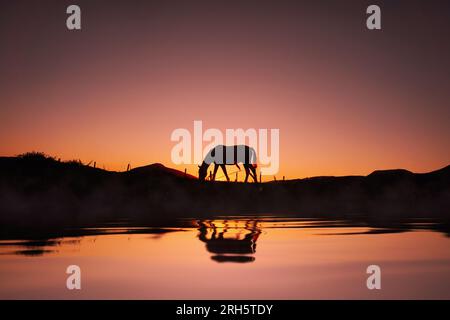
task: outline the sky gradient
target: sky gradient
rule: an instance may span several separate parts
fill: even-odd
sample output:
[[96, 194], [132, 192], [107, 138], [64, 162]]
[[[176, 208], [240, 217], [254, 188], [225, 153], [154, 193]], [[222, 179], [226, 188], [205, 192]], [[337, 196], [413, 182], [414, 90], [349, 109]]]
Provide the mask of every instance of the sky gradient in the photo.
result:
[[[35, 150], [67, 160], [96, 161], [98, 166], [113, 170], [125, 170], [129, 162], [132, 167], [158, 162], [195, 174], [195, 166], [175, 166], [170, 159], [172, 131], [177, 128], [193, 129], [193, 120], [202, 120], [204, 128], [279, 128], [280, 135], [280, 176], [291, 178], [324, 175], [368, 174], [376, 169], [403, 168], [417, 172], [431, 171], [450, 164], [450, 61], [450, 5], [448, 1], [244, 1], [75, 1], [82, 9], [82, 31], [66, 30], [66, 7], [74, 1], [19, 1], [1, 1], [0, 21], [0, 155], [8, 156]], [[365, 26], [365, 8], [376, 2], [382, 9], [382, 31], [368, 31]]]

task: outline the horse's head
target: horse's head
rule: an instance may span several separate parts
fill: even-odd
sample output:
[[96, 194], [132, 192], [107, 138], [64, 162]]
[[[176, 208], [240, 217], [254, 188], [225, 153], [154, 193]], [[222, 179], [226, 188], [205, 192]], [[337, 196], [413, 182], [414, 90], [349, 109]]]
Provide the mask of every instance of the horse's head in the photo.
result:
[[208, 165], [207, 166], [204, 162], [201, 166], [199, 164], [199, 179], [200, 181], [204, 181], [207, 175], [207, 171]]

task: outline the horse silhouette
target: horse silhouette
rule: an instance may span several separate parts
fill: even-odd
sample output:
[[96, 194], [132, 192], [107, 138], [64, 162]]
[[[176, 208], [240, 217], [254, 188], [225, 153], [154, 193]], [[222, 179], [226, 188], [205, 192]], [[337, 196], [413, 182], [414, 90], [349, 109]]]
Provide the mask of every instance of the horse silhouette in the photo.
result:
[[260, 234], [262, 232], [256, 220], [206, 220], [198, 221], [199, 231], [198, 237], [200, 241], [205, 242], [207, 251], [214, 255], [210, 257], [217, 262], [239, 262], [237, 263], [253, 262], [255, 259], [254, 255], [256, 251], [256, 243]]
[[214, 164], [214, 169], [211, 181], [215, 180], [218, 168], [221, 167], [227, 180], [230, 181], [226, 169], [226, 165], [236, 165], [240, 170], [239, 163], [243, 164], [246, 173], [245, 182], [247, 182], [249, 175], [253, 178], [255, 183], [257, 182], [256, 167], [257, 167], [256, 160], [256, 151], [252, 148], [246, 145], [238, 145], [230, 146], [218, 145], [210, 150], [202, 163], [199, 167], [199, 180], [204, 181], [207, 175], [208, 167], [212, 164]]

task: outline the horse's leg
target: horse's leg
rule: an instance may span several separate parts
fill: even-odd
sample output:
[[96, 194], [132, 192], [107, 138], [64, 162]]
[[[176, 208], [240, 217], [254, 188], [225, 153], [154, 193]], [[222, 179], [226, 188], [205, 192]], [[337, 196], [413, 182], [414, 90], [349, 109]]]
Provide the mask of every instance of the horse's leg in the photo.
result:
[[228, 176], [225, 164], [223, 164], [221, 165], [222, 171], [223, 171], [226, 178], [229, 183], [230, 180]]
[[244, 164], [244, 167], [246, 174], [244, 182], [247, 183], [249, 175], [249, 169], [247, 164]]
[[251, 165], [250, 169], [251, 169], [253, 176], [255, 184], [256, 183], [258, 182], [256, 171], [256, 169], [254, 165]]
[[214, 169], [212, 181], [215, 181], [217, 171], [218, 171], [219, 166], [215, 163], [214, 164]]

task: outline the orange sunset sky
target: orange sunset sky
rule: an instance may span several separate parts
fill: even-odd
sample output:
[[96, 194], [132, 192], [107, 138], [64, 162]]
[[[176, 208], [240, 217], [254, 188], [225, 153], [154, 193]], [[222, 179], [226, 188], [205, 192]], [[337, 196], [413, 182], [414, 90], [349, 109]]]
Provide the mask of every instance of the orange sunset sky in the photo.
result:
[[193, 120], [202, 120], [204, 128], [280, 128], [280, 170], [277, 176], [291, 178], [324, 175], [368, 174], [376, 169], [403, 168], [417, 172], [431, 171], [450, 164], [450, 107], [450, 48], [449, 5], [444, 2], [395, 1], [382, 5], [382, 31], [368, 31], [365, 26], [367, 1], [307, 1], [235, 2], [201, 1], [76, 1], [82, 11], [82, 31], [68, 31], [65, 25], [67, 1], [46, 1], [32, 2], [11, 1], [0, 4], [0, 155], [9, 156], [33, 150], [43, 152], [65, 160], [80, 159], [84, 162], [96, 161], [98, 166], [113, 170], [125, 170], [129, 162], [134, 167], [157, 162], [196, 174], [195, 166], [174, 166], [170, 157], [174, 143], [169, 138], [175, 128], [193, 129]]

